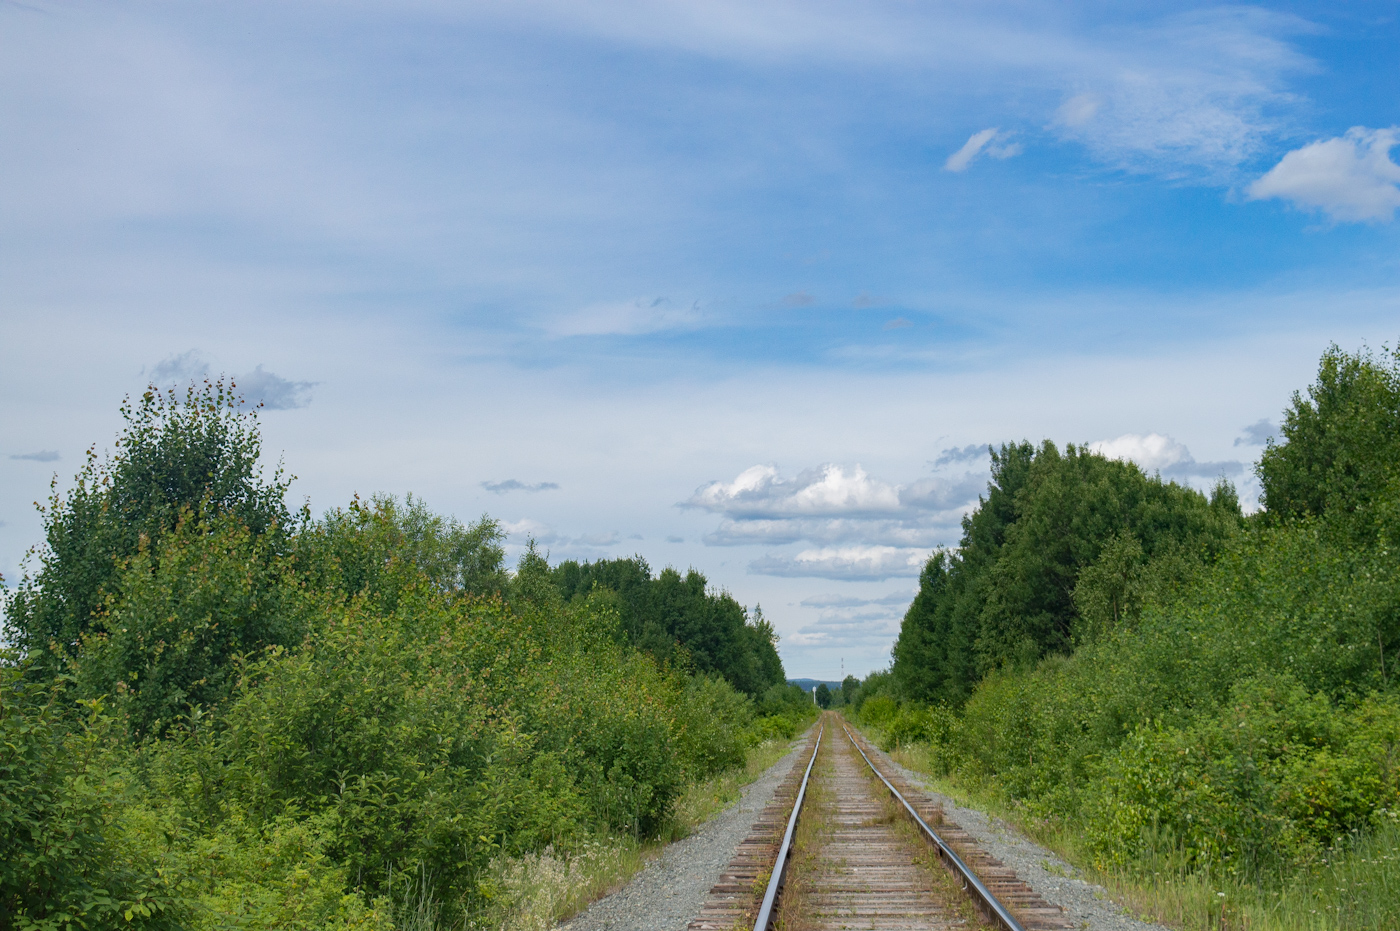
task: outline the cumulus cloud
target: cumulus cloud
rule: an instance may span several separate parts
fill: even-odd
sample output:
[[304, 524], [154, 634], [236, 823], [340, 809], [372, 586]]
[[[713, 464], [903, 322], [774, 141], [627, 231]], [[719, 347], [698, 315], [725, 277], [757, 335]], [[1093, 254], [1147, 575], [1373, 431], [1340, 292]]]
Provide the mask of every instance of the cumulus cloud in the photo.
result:
[[999, 159], [1009, 158], [1020, 153], [1022, 146], [1007, 141], [1010, 135], [995, 127], [982, 130], [973, 134], [963, 146], [945, 161], [944, 170], [957, 173], [964, 171], [975, 158], [982, 154]]
[[[310, 392], [317, 382], [289, 380], [265, 370], [261, 364], [242, 376], [236, 375], [231, 379], [244, 405], [260, 405], [267, 410], [287, 410], [305, 407], [311, 402]], [[210, 376], [211, 367], [198, 350], [191, 349], [182, 353], [168, 357], [150, 368], [147, 375], [155, 385], [173, 386], [199, 380]]]
[[1400, 205], [1400, 166], [1390, 159], [1390, 151], [1400, 140], [1400, 126], [1374, 130], [1363, 127], [1353, 127], [1342, 136], [1311, 143], [1284, 155], [1277, 165], [1251, 185], [1248, 192], [1250, 199], [1284, 199], [1306, 209], [1321, 210], [1337, 222], [1389, 222]]
[[1255, 423], [1242, 428], [1241, 435], [1234, 442], [1234, 446], [1264, 446], [1267, 441], [1278, 433], [1278, 427], [1267, 419], [1261, 419]]
[[534, 493], [547, 490], [558, 490], [559, 484], [552, 482], [543, 482], [528, 484], [515, 479], [508, 479], [500, 482], [484, 481], [480, 483], [481, 487], [494, 494], [504, 494], [514, 491], [523, 491], [529, 493]]
[[1153, 432], [1145, 435], [1126, 434], [1114, 439], [1099, 441], [1089, 444], [1090, 449], [1108, 458], [1132, 461], [1147, 473], [1158, 472], [1167, 478], [1214, 478], [1224, 475], [1237, 475], [1243, 473], [1243, 464], [1237, 461], [1211, 462], [1197, 462], [1187, 447], [1171, 437]]
[[828, 464], [800, 473], [795, 479], [784, 479], [773, 465], [756, 465], [745, 470], [731, 482], [715, 481], [699, 488], [682, 506], [707, 510], [745, 519], [826, 515], [896, 514], [901, 508], [898, 487], [869, 476], [858, 463], [850, 472], [838, 465]]
[[933, 477], [896, 485], [871, 476], [858, 464], [851, 468], [827, 463], [788, 479], [771, 465], [752, 466], [730, 482], [716, 481], [701, 487], [679, 506], [705, 510], [722, 515], [720, 525], [703, 539], [708, 546], [758, 545], [782, 545], [806, 541], [828, 546], [848, 543], [927, 549], [957, 536], [961, 515], [975, 500], [985, 481], [972, 473], [958, 478]]
[[925, 549], [914, 550], [887, 546], [856, 546], [828, 547], [804, 550], [793, 556], [770, 554], [749, 563], [748, 572], [755, 574], [789, 577], [809, 577], [841, 580], [880, 581], [893, 577], [918, 576], [929, 554]]
[[57, 451], [47, 450], [40, 450], [31, 453], [13, 454], [8, 457], [12, 460], [26, 460], [40, 462], [52, 462], [60, 460], [60, 455]]

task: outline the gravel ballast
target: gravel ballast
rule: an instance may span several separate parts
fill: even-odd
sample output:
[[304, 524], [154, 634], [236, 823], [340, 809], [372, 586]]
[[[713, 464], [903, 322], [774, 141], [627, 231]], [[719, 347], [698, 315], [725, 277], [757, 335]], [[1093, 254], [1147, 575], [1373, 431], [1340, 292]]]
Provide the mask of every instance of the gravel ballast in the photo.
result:
[[[798, 743], [790, 752], [742, 791], [740, 800], [697, 829], [696, 834], [670, 845], [618, 892], [602, 897], [561, 927], [561, 931], [684, 931], [703, 906], [711, 890], [796, 760]], [[884, 757], [885, 762], [943, 807], [946, 817], [961, 827], [983, 850], [1012, 869], [1047, 902], [1060, 907], [1077, 926], [1094, 931], [1169, 931], [1165, 926], [1140, 921], [1108, 899], [1105, 889], [1080, 878], [1074, 867], [1049, 850], [1033, 842], [1010, 825], [979, 810], [962, 806], [928, 787], [922, 776]]]
[[795, 762], [800, 740], [785, 756], [742, 790], [740, 800], [699, 827], [693, 835], [667, 846], [660, 855], [617, 892], [599, 899], [561, 927], [566, 931], [683, 931], [704, 905], [708, 895]]

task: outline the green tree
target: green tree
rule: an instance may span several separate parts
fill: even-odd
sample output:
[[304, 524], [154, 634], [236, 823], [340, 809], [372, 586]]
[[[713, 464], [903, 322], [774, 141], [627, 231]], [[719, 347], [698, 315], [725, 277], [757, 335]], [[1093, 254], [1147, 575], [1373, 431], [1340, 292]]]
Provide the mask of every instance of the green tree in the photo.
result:
[[[255, 410], [245, 409], [232, 381], [221, 380], [190, 387], [182, 399], [173, 389], [163, 392], [151, 386], [134, 405], [128, 398], [120, 408], [125, 425], [110, 456], [100, 461], [92, 448], [71, 490], [59, 492], [56, 477], [48, 506], [43, 509], [46, 545], [30, 553], [40, 562], [37, 574], [23, 577], [6, 614], [16, 644], [35, 661], [32, 669], [51, 676], [61, 655], [71, 656], [110, 598], [118, 596], [117, 581], [126, 563], [189, 515], [198, 521], [228, 513], [255, 535], [286, 535], [291, 521], [284, 500], [288, 482], [280, 468], [265, 482], [258, 467], [261, 445]], [[49, 656], [51, 645], [60, 655]]]
[[[960, 703], [989, 669], [1033, 663], [1047, 654], [1070, 652], [1077, 630], [1082, 629], [1081, 604], [1097, 611], [1106, 600], [1108, 614], [1138, 611], [1144, 591], [1137, 583], [1143, 561], [1180, 562], [1212, 558], [1243, 520], [1232, 488], [1223, 481], [1211, 497], [1140, 471], [1134, 464], [1112, 460], [1072, 444], [1062, 450], [1047, 441], [1037, 449], [1027, 442], [992, 450], [991, 482], [976, 511], [964, 518], [960, 548], [933, 554], [921, 575], [919, 592], [905, 616], [894, 650], [893, 674], [901, 695], [922, 701]], [[1079, 588], [1081, 572], [1096, 565], [1084, 587]]]
[[829, 688], [826, 683], [819, 683], [815, 690], [815, 699], [818, 706], [824, 709], [830, 708], [832, 703], [832, 692]]
[[1306, 398], [1295, 391], [1281, 427], [1282, 442], [1270, 442], [1255, 469], [1261, 482], [1265, 521], [1277, 522], [1324, 515], [1336, 527], [1364, 539], [1394, 523], [1393, 505], [1400, 483], [1400, 351], [1385, 351], [1378, 357], [1368, 350], [1349, 355], [1334, 344], [1322, 355], [1316, 382], [1310, 387]]
[[711, 593], [704, 575], [692, 569], [684, 575], [669, 566], [654, 578], [644, 558], [638, 557], [580, 563], [565, 560], [552, 570], [553, 581], [565, 599], [581, 598], [596, 590], [607, 589], [617, 594], [622, 626], [631, 644], [666, 662], [686, 662], [698, 673], [719, 675], [748, 696], [757, 698], [786, 679], [776, 647], [778, 636], [758, 606], [752, 616], [727, 592]]

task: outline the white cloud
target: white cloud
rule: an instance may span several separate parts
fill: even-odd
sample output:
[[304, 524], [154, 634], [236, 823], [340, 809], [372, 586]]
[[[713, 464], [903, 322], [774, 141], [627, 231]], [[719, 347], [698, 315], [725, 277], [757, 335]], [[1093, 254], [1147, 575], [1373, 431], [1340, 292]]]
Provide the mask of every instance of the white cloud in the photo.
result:
[[1112, 40], [1082, 41], [1060, 76], [1063, 85], [1075, 89], [1059, 106], [1051, 125], [1061, 136], [1081, 142], [1097, 159], [1120, 169], [1230, 183], [1240, 164], [1260, 152], [1282, 127], [1281, 113], [1296, 99], [1287, 89], [1287, 76], [1314, 66], [1281, 36], [1311, 29], [1304, 21], [1290, 15], [1240, 7], [1182, 14], [1118, 33]]
[[832, 579], [877, 581], [895, 577], [918, 576], [930, 553], [924, 549], [908, 549], [889, 546], [867, 546], [857, 545], [803, 550], [794, 556], [768, 555], [749, 563], [749, 572], [755, 574], [794, 577], [812, 577]]
[[840, 465], [826, 464], [816, 469], [806, 470], [793, 479], [784, 479], [774, 466], [756, 465], [745, 470], [732, 482], [713, 482], [698, 489], [683, 505], [747, 519], [844, 515], [896, 514], [902, 509], [899, 487], [869, 476], [858, 463], [849, 472]]
[[1243, 464], [1237, 461], [1197, 462], [1187, 447], [1171, 437], [1153, 432], [1145, 435], [1125, 434], [1114, 439], [1098, 441], [1088, 444], [1091, 450], [1111, 459], [1132, 461], [1147, 473], [1159, 472], [1167, 478], [1216, 478], [1222, 475], [1237, 475], [1243, 473]]
[[1300, 207], [1325, 211], [1334, 221], [1359, 222], [1386, 222], [1392, 219], [1400, 200], [1400, 166], [1391, 160], [1390, 151], [1400, 140], [1400, 126], [1374, 130], [1354, 126], [1342, 136], [1311, 143], [1286, 154], [1275, 167], [1251, 185], [1248, 192], [1251, 199], [1285, 199]]
[[709, 546], [767, 545], [778, 546], [806, 541], [824, 546], [856, 545], [927, 549], [958, 539], [961, 515], [973, 505], [985, 484], [985, 476], [969, 473], [958, 478], [931, 477], [897, 485], [871, 476], [858, 464], [849, 469], [828, 463], [787, 480], [771, 465], [757, 465], [745, 470], [731, 482], [713, 482], [701, 487], [681, 506], [722, 514], [722, 521], [702, 539]]
[[1056, 113], [1056, 121], [1068, 127], [1077, 128], [1085, 126], [1099, 111], [1103, 103], [1101, 99], [1095, 95], [1081, 92], [1066, 100], [1058, 109]]
[[[980, 153], [994, 158], [1003, 159], [1015, 156], [1021, 152], [1021, 145], [1006, 141], [1011, 134], [1002, 132], [997, 128], [988, 128], [973, 134], [959, 150], [948, 157], [944, 166], [945, 170], [952, 172], [963, 172]], [[995, 140], [1000, 140], [1000, 144], [992, 144]]]

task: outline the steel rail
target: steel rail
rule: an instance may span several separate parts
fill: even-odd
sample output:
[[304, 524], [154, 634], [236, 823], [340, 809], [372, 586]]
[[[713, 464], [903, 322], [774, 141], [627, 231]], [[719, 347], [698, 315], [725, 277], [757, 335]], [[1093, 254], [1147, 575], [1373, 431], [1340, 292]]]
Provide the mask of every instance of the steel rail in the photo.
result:
[[803, 777], [774, 865], [772, 873], [754, 925], [754, 931], [767, 931], [772, 919], [772, 915], [778, 895], [783, 883], [794, 836], [813, 767], [815, 763], [824, 733], [824, 720], [820, 726], [817, 741]]
[[954, 868], [961, 878], [965, 889], [969, 887], [985, 908], [1009, 931], [1025, 931], [1024, 927], [982, 882], [947, 843], [928, 825], [911, 804], [878, 769], [857, 742], [848, 727], [843, 723], [842, 727], [852, 744], [873, 772], [900, 803], [926, 835], [936, 846], [943, 859]]

